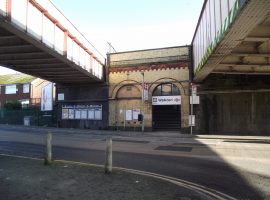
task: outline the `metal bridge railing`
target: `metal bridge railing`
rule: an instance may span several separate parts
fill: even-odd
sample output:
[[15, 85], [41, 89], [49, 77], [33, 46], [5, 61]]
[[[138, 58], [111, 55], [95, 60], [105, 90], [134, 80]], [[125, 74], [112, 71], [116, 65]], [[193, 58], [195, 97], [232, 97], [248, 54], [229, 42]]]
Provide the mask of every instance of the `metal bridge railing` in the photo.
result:
[[68, 59], [94, 75], [100, 79], [102, 79], [103, 71], [104, 57], [97, 50], [76, 28], [54, 5], [50, 0], [0, 0], [0, 15], [13, 24], [25, 31], [33, 37], [54, 50]]

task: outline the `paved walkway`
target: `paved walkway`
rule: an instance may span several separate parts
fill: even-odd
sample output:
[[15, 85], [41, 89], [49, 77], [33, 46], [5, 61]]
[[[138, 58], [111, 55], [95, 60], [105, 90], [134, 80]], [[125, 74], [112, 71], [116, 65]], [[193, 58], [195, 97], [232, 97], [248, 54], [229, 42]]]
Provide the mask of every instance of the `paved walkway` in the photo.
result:
[[[113, 151], [148, 154], [172, 156], [177, 156], [198, 157], [204, 159], [214, 160], [222, 162], [226, 162], [235, 167], [265, 176], [270, 177], [270, 137], [266, 136], [235, 136], [213, 135], [192, 135], [181, 134], [177, 132], [146, 132], [144, 133], [138, 132], [108, 131], [77, 129], [64, 129], [50, 128], [30, 127], [16, 126], [0, 125], [0, 141], [7, 141], [28, 142], [40, 144], [44, 144], [46, 133], [50, 130], [54, 135], [53, 144], [60, 146], [83, 148], [89, 149], [104, 150], [105, 146], [105, 140], [108, 135], [113, 137]], [[26, 138], [24, 134], [28, 135]]]
[[171, 182], [148, 176], [144, 176], [115, 169], [111, 175], [105, 174], [103, 168], [73, 163], [61, 162], [56, 162], [51, 166], [43, 166], [43, 160], [4, 156], [0, 156], [0, 189], [1, 199], [10, 200], [25, 199], [29, 200], [44, 199], [56, 200], [61, 199], [68, 199], [115, 200], [127, 199], [132, 200], [142, 199], [149, 200], [154, 200], [158, 199], [162, 200], [173, 199], [211, 199], [214, 197], [195, 189], [185, 187], [180, 184], [172, 184]]

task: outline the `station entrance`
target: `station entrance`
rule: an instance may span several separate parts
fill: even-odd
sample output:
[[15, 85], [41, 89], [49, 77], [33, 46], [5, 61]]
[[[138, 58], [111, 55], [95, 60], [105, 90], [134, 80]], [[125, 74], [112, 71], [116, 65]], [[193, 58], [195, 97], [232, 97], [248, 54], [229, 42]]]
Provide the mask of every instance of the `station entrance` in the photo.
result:
[[156, 105], [152, 107], [153, 111], [153, 129], [158, 131], [158, 130], [162, 131], [169, 130], [167, 131], [174, 130], [180, 130], [181, 126], [181, 106], [179, 105]]
[[153, 93], [152, 100], [152, 121], [153, 127], [152, 125], [153, 130], [158, 131], [171, 131], [180, 130], [181, 126], [181, 99], [180, 92], [176, 85], [175, 85], [171, 83], [163, 83], [165, 84], [161, 84], [156, 87]]

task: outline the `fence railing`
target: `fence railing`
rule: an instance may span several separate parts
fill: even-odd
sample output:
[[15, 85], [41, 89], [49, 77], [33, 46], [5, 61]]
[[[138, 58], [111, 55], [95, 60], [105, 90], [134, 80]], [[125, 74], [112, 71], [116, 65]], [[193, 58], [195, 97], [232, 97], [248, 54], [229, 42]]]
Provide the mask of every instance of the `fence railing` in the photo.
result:
[[102, 79], [103, 72], [104, 58], [97, 50], [78, 30], [54, 5], [51, 1], [47, 0], [0, 0], [0, 15], [13, 24], [22, 29], [35, 38], [61, 55], [66, 56], [67, 59], [78, 65], [100, 79]]
[[[24, 109], [16, 110], [0, 109], [0, 124], [6, 124], [21, 125], [40, 126], [56, 126], [57, 122], [56, 110], [43, 112], [45, 111], [40, 111], [40, 108], [26, 108]], [[27, 118], [27, 124], [25, 124], [26, 120]]]
[[193, 56], [194, 69], [196, 74], [201, 70], [211, 54], [213, 53], [217, 46], [221, 41], [223, 37], [228, 30], [243, 6], [247, 0], [205, 0], [201, 13], [193, 38], [192, 42]]

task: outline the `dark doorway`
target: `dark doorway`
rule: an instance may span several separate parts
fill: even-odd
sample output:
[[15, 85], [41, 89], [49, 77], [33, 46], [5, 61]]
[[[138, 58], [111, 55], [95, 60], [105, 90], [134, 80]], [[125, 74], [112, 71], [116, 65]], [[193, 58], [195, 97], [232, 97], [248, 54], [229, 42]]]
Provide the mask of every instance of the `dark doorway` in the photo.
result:
[[152, 107], [153, 114], [153, 129], [156, 130], [167, 130], [169, 131], [180, 130], [181, 126], [181, 106], [179, 105], [156, 105]]

